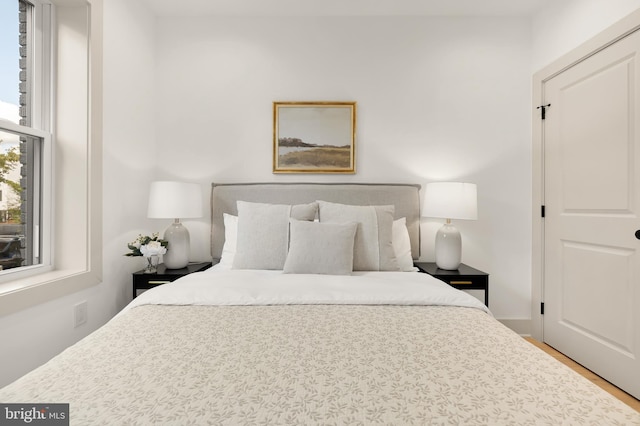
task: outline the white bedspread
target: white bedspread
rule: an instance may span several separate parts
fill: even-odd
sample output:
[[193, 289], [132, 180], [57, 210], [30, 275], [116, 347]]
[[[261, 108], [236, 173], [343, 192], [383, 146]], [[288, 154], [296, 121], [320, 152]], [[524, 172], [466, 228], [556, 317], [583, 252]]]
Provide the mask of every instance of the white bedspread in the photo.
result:
[[366, 273], [340, 278], [299, 275], [285, 276], [277, 272], [213, 271], [194, 274], [142, 294], [113, 320], [44, 365], [0, 391], [0, 402], [70, 403], [71, 425], [406, 425], [640, 425], [639, 414], [513, 333], [488, 314], [480, 302], [422, 273]]
[[250, 305], [311, 304], [410, 305], [435, 305], [469, 307], [488, 311], [485, 305], [475, 298], [464, 292], [456, 290], [445, 283], [427, 274], [400, 272], [356, 272], [352, 275], [284, 274], [280, 271], [248, 270], [228, 270], [215, 266], [207, 271], [191, 274], [175, 282], [160, 286], [152, 292], [148, 291], [136, 298], [125, 310], [145, 304], [182, 305]]

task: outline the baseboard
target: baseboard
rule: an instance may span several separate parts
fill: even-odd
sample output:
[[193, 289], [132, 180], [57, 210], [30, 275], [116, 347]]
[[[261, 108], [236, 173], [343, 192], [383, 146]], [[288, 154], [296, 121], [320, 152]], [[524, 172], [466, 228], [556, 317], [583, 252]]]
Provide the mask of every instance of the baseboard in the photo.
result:
[[501, 323], [523, 337], [531, 336], [531, 319], [496, 319]]

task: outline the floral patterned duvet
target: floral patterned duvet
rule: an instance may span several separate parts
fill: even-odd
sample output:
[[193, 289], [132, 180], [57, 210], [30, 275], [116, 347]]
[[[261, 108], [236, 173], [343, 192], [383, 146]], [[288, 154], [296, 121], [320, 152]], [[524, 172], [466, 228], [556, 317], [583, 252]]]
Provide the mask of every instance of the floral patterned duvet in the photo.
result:
[[0, 402], [69, 403], [71, 425], [103, 424], [108, 425], [149, 424], [176, 425], [198, 424], [227, 425], [433, 425], [560, 425], [640, 425], [640, 415], [513, 333], [484, 311], [473, 307], [383, 304], [341, 304], [183, 305], [143, 303], [126, 311], [43, 366], [0, 391]]

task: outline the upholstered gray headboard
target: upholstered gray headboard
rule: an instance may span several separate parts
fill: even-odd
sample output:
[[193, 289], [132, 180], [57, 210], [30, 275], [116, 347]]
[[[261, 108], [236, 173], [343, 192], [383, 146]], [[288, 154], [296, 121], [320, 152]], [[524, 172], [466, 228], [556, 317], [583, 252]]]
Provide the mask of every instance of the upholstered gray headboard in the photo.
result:
[[355, 205], [395, 205], [395, 219], [405, 217], [411, 241], [413, 259], [418, 259], [420, 255], [420, 185], [415, 184], [359, 184], [329, 183], [245, 183], [223, 184], [212, 183], [211, 200], [212, 236], [211, 241], [213, 258], [220, 258], [225, 236], [224, 228], [223, 213], [237, 215], [236, 202], [239, 200], [253, 202], [280, 204], [296, 204], [307, 203], [319, 200]]

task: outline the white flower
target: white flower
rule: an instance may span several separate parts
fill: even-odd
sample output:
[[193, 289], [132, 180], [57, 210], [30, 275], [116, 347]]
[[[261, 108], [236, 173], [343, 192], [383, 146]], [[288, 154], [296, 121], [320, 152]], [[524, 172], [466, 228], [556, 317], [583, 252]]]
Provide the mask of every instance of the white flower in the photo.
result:
[[148, 244], [140, 246], [140, 251], [145, 257], [149, 257], [155, 255], [161, 255], [166, 253], [167, 249], [161, 245], [161, 243], [157, 241], [150, 241]]

